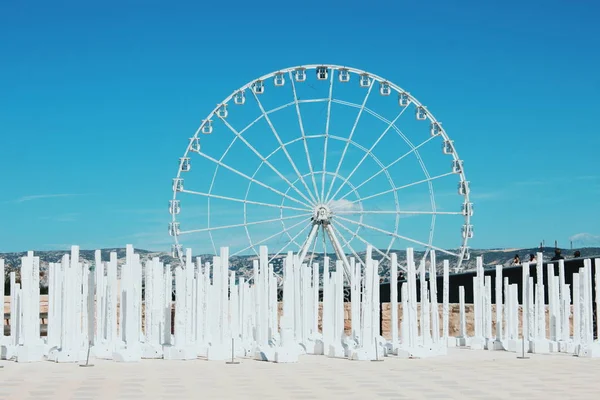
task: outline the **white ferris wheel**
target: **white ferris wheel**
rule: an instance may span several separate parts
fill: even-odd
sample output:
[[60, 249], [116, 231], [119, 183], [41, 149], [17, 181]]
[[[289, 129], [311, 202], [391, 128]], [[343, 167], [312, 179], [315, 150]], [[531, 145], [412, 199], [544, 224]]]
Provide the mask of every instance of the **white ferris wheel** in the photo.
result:
[[257, 254], [261, 245], [269, 246], [271, 260], [291, 250], [298, 253], [302, 262], [311, 262], [316, 254], [333, 254], [342, 261], [347, 272], [351, 255], [363, 264], [361, 253], [369, 243], [382, 260], [389, 260], [391, 252], [412, 247], [424, 258], [433, 249], [457, 269], [469, 256], [468, 240], [474, 235], [470, 220], [473, 210], [463, 164], [451, 139], [430, 111], [408, 92], [388, 80], [363, 70], [333, 65], [305, 65], [276, 71], [249, 82], [224, 99], [203, 121], [187, 145], [173, 183], [173, 196], [169, 206], [172, 221], [169, 225], [169, 234], [174, 237], [173, 255], [183, 258], [182, 243], [215, 255], [219, 246], [229, 246], [231, 256]]

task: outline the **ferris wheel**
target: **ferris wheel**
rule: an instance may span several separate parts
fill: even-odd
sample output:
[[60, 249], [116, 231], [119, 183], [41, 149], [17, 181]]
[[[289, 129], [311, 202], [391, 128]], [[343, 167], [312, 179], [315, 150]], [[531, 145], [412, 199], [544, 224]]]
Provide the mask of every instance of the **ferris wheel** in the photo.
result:
[[454, 144], [433, 114], [411, 94], [388, 80], [363, 70], [335, 65], [305, 65], [275, 71], [247, 83], [222, 101], [209, 113], [188, 143], [173, 181], [173, 196], [168, 208], [172, 217], [168, 232], [174, 238], [173, 255], [183, 258], [182, 243], [215, 255], [219, 246], [230, 246], [231, 256], [257, 254], [260, 246], [269, 245], [271, 261], [291, 250], [297, 252], [302, 262], [311, 262], [315, 255], [335, 254], [348, 273], [350, 255], [363, 264], [365, 247], [372, 244], [374, 255], [388, 261], [392, 252], [411, 246], [425, 258], [432, 249], [458, 269], [469, 256], [468, 240], [474, 235], [471, 221], [473, 206], [469, 199], [469, 183]]

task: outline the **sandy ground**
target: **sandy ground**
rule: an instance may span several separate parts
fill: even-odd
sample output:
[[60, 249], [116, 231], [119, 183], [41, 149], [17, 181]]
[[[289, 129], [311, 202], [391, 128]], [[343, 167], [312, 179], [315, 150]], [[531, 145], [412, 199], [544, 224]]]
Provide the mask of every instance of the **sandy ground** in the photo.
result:
[[96, 360], [92, 368], [82, 368], [75, 364], [57, 364], [46, 362], [28, 364], [0, 361], [0, 399], [11, 399], [197, 399], [400, 399], [597, 399], [600, 388], [600, 359], [584, 359], [563, 355], [532, 355], [528, 360], [519, 360], [514, 353], [450, 349], [449, 356], [426, 359], [409, 360], [388, 357], [383, 362], [359, 362], [315, 356], [303, 356], [298, 364], [276, 364], [243, 359], [239, 365], [228, 365], [223, 362], [144, 360], [138, 363], [125, 364]]

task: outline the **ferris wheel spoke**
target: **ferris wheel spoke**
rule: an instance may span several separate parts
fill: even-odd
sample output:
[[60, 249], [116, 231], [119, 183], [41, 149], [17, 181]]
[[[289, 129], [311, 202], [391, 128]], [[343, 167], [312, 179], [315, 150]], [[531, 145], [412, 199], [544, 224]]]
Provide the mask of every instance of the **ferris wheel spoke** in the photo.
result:
[[[307, 221], [301, 221], [272, 235], [255, 243], [252, 243], [248, 246], [232, 254], [232, 256], [235, 256], [240, 254], [246, 251], [251, 249], [256, 246], [264, 243], [272, 239], [293, 229], [302, 224], [306, 224], [306, 222]], [[309, 227], [310, 225], [307, 224]], [[305, 230], [306, 228], [302, 229]]]
[[298, 218], [305, 217], [312, 215], [310, 212], [305, 214], [301, 214], [292, 216], [282, 217], [272, 219], [250, 222], [238, 224], [221, 226], [204, 228], [195, 230], [181, 231], [179, 235], [187, 234], [212, 231], [219, 230], [249, 226], [254, 225], [258, 225], [267, 223], [278, 222], [282, 220], [286, 220]]
[[[335, 198], [337, 195], [354, 174], [358, 170], [362, 164], [373, 151], [377, 144], [381, 141], [396, 122], [402, 115], [407, 108], [408, 107], [404, 107], [397, 115], [388, 125], [384, 131], [380, 135], [374, 143], [365, 153], [360, 161], [356, 165], [349, 175], [347, 175], [343, 182], [333, 195], [332, 198]], [[329, 192], [326, 201], [326, 203], [329, 199]]]
[[310, 208], [310, 205], [280, 191], [272, 187], [249, 176], [226, 164], [221, 161], [214, 158], [202, 152], [198, 152], [199, 155], [240, 176], [269, 190], [270, 190], [279, 195], [287, 198], [290, 200]]
[[[269, 259], [269, 263], [271, 262], [286, 249], [293, 243], [294, 243], [297, 238], [311, 226], [311, 224], [308, 224], [303, 228], [289, 241], [273, 256]], [[301, 221], [304, 222], [306, 221]]]
[[[297, 188], [278, 170], [261, 154], [234, 128], [223, 118], [220, 118], [225, 125], [258, 157], [262, 161], [261, 165], [265, 164], [283, 180], [305, 200], [310, 203], [312, 201], [307, 197]], [[287, 155], [287, 151], [283, 145], [283, 150]]]
[[[239, 131], [241, 135], [242, 134], [268, 115], [275, 113], [296, 104], [297, 103], [294, 101], [289, 102], [269, 110], [255, 118], [254, 120], [247, 125], [241, 130]], [[314, 99], [298, 100], [298, 103], [302, 104], [305, 103], [317, 103], [326, 102], [330, 100], [327, 98], [317, 98], [319, 99]]]
[[[373, 195], [367, 196], [362, 198], [361, 201], [365, 201], [369, 199], [384, 195], [390, 193], [398, 191], [409, 187], [424, 183], [427, 183], [437, 179], [452, 175], [456, 175], [452, 172], [447, 173], [443, 174], [432, 177], [405, 185], [384, 191]], [[348, 204], [353, 204], [357, 202], [357, 200], [351, 202]]]
[[[253, 96], [255, 99], [263, 115], [265, 115], [265, 119], [277, 141], [281, 147], [285, 155], [297, 176], [298, 176], [305, 187], [308, 193], [312, 200], [313, 204], [316, 204], [316, 200], [312, 193], [309, 189], [307, 185], [293, 160], [284, 144], [281, 139], [270, 118], [266, 113], [264, 108], [261, 102], [256, 93], [252, 91]], [[304, 195], [302, 197], [306, 198]], [[287, 183], [288, 182], [286, 178]]]
[[323, 156], [323, 172], [321, 182], [321, 192], [320, 201], [325, 203], [325, 187], [327, 159], [328, 146], [329, 132], [331, 111], [334, 75], [333, 71], [330, 75], [329, 94], [329, 99], [327, 107], [327, 116], [325, 132], [325, 136]]
[[363, 101], [356, 118], [354, 124], [348, 137], [348, 140], [345, 145], [331, 182], [329, 186], [328, 192], [326, 198], [329, 198], [329, 194], [330, 194], [333, 187], [346, 154], [347, 150], [352, 139], [357, 126], [360, 119], [365, 109], [365, 106], [371, 93], [375, 80], [372, 80]]
[[224, 196], [209, 193], [194, 191], [185, 189], [181, 191], [184, 193], [198, 195], [210, 198], [214, 198], [224, 200], [236, 202], [256, 205], [281, 209], [286, 209], [300, 211], [310, 211], [310, 208], [300, 208], [296, 207], [273, 204], [242, 199]]
[[394, 236], [400, 239], [429, 248], [442, 252], [446, 254], [454, 256], [458, 256], [460, 254], [453, 253], [449, 251], [414, 239], [381, 229], [370, 225], [348, 219], [344, 217], [339, 216], [336, 218], [355, 224], [359, 225], [365, 228], [373, 230], [390, 236]]
[[[418, 145], [413, 147], [407, 152], [391, 163], [381, 169], [358, 185], [355, 188], [358, 189], [389, 169], [390, 168], [403, 159], [416, 151], [430, 141], [434, 139], [434, 137], [430, 137]], [[354, 191], [350, 191], [338, 199], [340, 200], [344, 199]], [[344, 186], [342, 185], [340, 188]]]
[[[304, 129], [302, 116], [300, 111], [299, 102], [293, 76], [290, 70], [289, 75], [292, 89], [296, 111], [303, 142], [305, 153], [306, 156], [310, 174], [311, 174], [313, 187], [314, 191], [314, 196], [317, 196], [318, 192], [316, 181], [314, 177], [314, 172], [310, 155], [308, 149], [307, 138]], [[307, 184], [303, 181], [307, 189], [308, 190]]]
[[462, 215], [463, 213], [459, 211], [455, 212], [426, 211], [386, 211], [380, 210], [382, 211], [376, 210], [371, 211], [359, 210], [353, 210], [355, 211], [349, 210], [351, 211], [338, 211], [334, 213], [337, 215], [344, 215], [349, 214], [347, 215], [358, 214], [389, 214], [412, 215]]
[[[429, 178], [429, 174], [425, 165], [416, 148], [408, 138], [403, 133], [400, 129], [394, 125], [391, 126], [397, 133], [411, 149], [410, 153], [414, 152], [417, 159], [425, 175], [425, 176]], [[364, 108], [364, 111], [371, 115], [379, 120], [384, 123], [390, 123], [390, 121], [379, 114], [368, 108], [358, 104], [334, 99], [333, 102], [344, 105], [356, 108]], [[430, 138], [423, 142], [424, 144], [433, 139], [436, 136]]]
[[[370, 243], [357, 233], [352, 231], [352, 230], [345, 225], [340, 222], [341, 221], [336, 221], [336, 224], [349, 233], [353, 238], [355, 237], [366, 245], [370, 245]], [[372, 248], [386, 259], [391, 260], [389, 256], [385, 253], [381, 251], [378, 247], [371, 244]]]

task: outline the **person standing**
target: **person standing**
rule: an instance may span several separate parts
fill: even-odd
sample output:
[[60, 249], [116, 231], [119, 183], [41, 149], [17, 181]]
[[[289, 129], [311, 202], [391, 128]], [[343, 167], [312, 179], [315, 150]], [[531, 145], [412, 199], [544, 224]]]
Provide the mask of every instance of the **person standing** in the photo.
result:
[[557, 248], [555, 250], [555, 254], [551, 261], [564, 260], [564, 258], [561, 253], [561, 250]]

